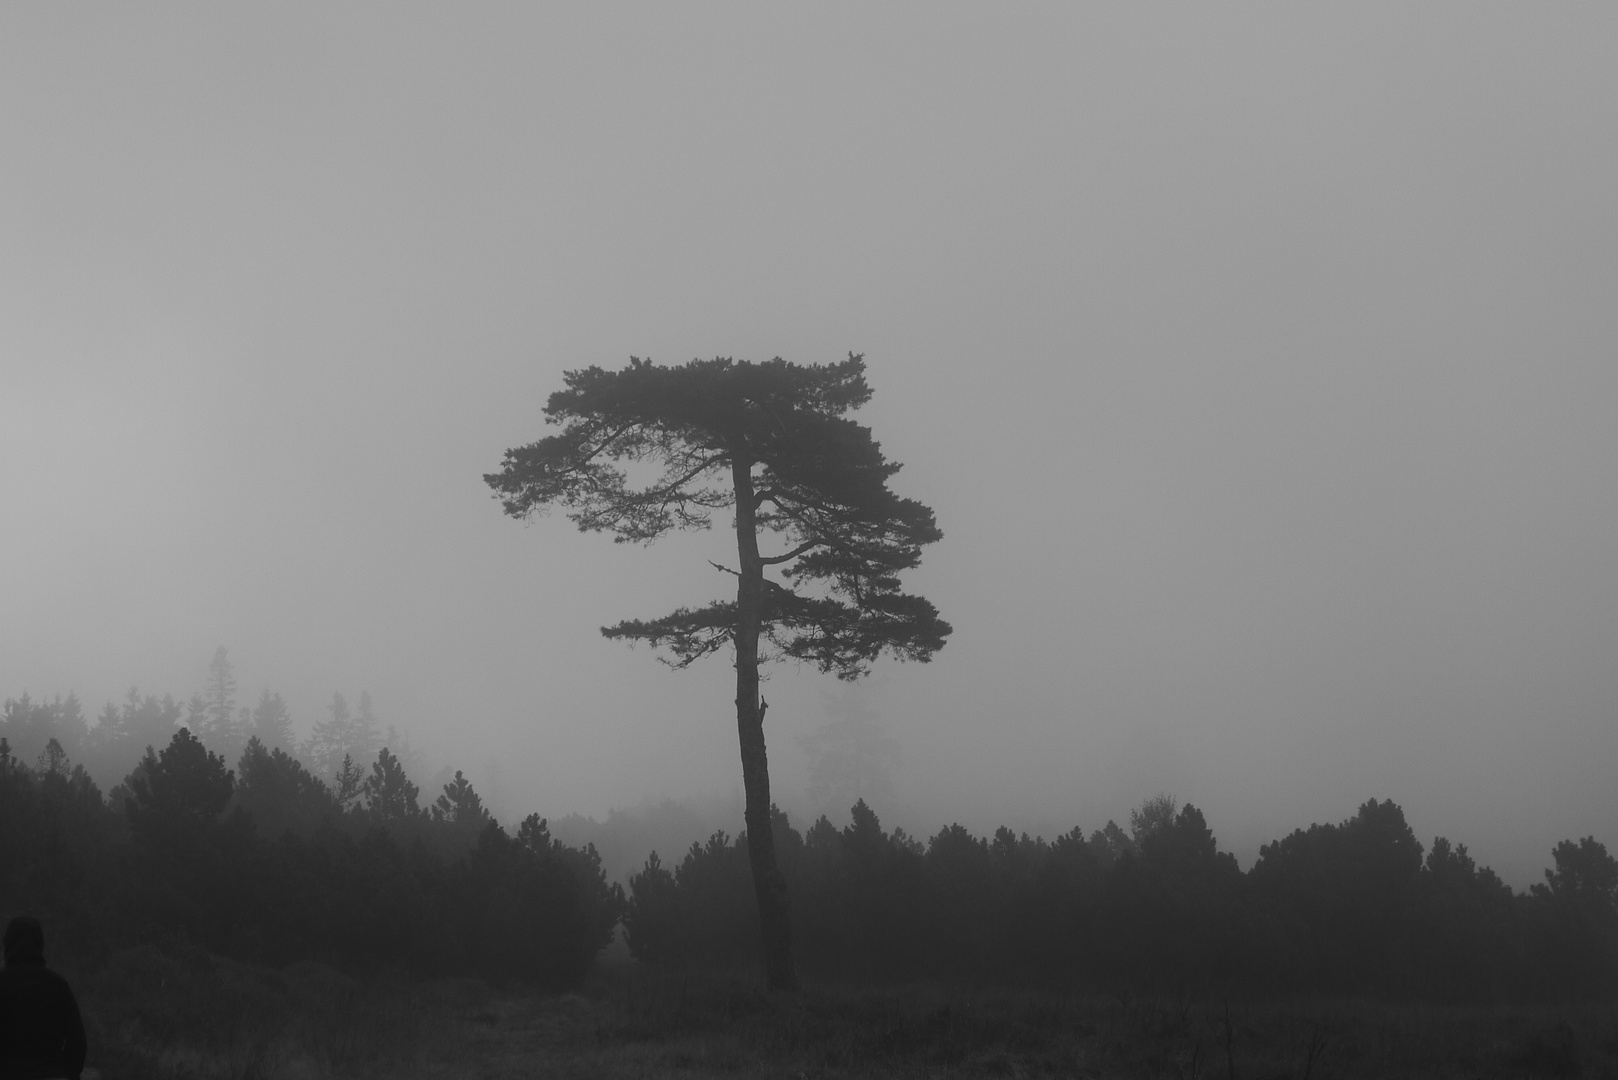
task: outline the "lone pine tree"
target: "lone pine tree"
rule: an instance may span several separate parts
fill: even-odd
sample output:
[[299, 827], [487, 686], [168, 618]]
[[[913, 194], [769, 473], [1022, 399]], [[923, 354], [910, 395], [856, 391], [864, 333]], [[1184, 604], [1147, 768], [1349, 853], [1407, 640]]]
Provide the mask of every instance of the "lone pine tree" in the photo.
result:
[[[644, 641], [669, 651], [677, 668], [732, 645], [738, 687], [735, 701], [743, 771], [749, 856], [760, 914], [766, 975], [773, 989], [795, 984], [786, 886], [775, 859], [759, 671], [760, 661], [777, 657], [809, 662], [845, 680], [857, 679], [881, 653], [926, 662], [952, 632], [929, 601], [901, 592], [898, 574], [919, 564], [921, 546], [941, 539], [931, 508], [892, 493], [886, 484], [901, 466], [886, 460], [868, 428], [843, 416], [871, 399], [861, 355], [836, 364], [801, 366], [777, 359], [759, 363], [720, 358], [668, 368], [635, 358], [618, 372], [594, 366], [564, 374], [565, 389], [552, 394], [543, 413], [561, 432], [506, 453], [501, 471], [484, 476], [509, 514], [518, 518], [560, 506], [581, 530], [611, 532], [617, 542], [650, 542], [676, 529], [707, 529], [716, 510], [733, 509], [738, 561], [736, 598], [601, 628], [607, 638]], [[642, 488], [631, 485], [622, 462], [652, 463], [662, 474]], [[785, 550], [772, 555], [760, 552], [761, 534], [775, 538]], [[765, 577], [775, 567], [785, 583]]]

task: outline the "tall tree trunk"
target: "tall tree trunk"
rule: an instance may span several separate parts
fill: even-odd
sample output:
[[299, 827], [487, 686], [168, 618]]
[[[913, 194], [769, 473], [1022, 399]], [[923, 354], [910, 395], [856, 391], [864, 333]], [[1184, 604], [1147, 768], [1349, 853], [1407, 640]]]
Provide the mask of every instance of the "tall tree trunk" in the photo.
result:
[[790, 911], [785, 879], [778, 868], [774, 843], [766, 748], [762, 726], [764, 713], [759, 694], [759, 642], [763, 597], [763, 569], [757, 543], [751, 463], [738, 454], [732, 463], [735, 494], [739, 567], [735, 661], [737, 680], [736, 708], [746, 804], [745, 816], [751, 868], [759, 910], [767, 983], [772, 990], [788, 990], [796, 987], [791, 942]]

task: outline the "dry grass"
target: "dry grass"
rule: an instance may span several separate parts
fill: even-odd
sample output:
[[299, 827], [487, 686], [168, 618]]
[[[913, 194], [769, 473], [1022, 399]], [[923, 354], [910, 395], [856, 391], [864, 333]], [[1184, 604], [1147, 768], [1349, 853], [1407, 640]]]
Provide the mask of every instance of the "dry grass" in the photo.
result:
[[77, 984], [92, 1048], [88, 1063], [109, 1080], [224, 1078], [231, 1080], [304, 1080], [332, 1077], [392, 1076], [425, 1057], [460, 1028], [460, 1017], [475, 1014], [492, 996], [487, 987], [470, 981], [355, 980], [321, 964], [299, 963], [280, 970], [251, 967], [198, 952], [164, 953], [150, 947], [116, 953], [102, 970]]
[[92, 1062], [106, 1078], [228, 1078], [270, 1080], [336, 1077], [463, 1078], [825, 1077], [1124, 1077], [1226, 1080], [1547, 1076], [1618, 1080], [1618, 1006], [1471, 1008], [1348, 1002], [1289, 1004], [1184, 997], [1124, 999], [922, 985], [862, 989], [815, 985], [796, 995], [769, 995], [752, 977], [647, 972], [629, 964], [602, 965], [583, 992], [556, 997], [495, 990], [470, 981], [353, 980], [327, 968], [304, 964], [274, 972], [199, 955], [176, 957], [145, 949], [122, 954], [86, 984], [83, 996], [92, 1034]]

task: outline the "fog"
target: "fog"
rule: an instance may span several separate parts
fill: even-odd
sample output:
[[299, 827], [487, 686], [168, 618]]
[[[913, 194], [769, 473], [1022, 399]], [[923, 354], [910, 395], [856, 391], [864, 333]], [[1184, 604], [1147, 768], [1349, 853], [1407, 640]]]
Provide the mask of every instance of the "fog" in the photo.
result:
[[1567, 836], [1618, 839], [1618, 423], [1618, 12], [1598, 6], [1323, 9], [804, 7], [107, 6], [8, 5], [0, 17], [0, 697], [77, 693], [90, 715], [129, 690], [189, 696], [225, 644], [245, 703], [278, 689], [305, 733], [335, 692], [372, 694], [378, 715], [472, 778], [499, 814], [596, 815], [669, 797], [741, 816], [732, 670], [722, 657], [676, 673], [596, 629], [724, 594], [725, 529], [637, 547], [577, 533], [564, 518], [507, 519], [481, 479], [508, 449], [542, 437], [544, 399], [574, 367], [723, 356], [813, 363], [864, 353], [876, 397], [858, 416], [905, 467], [892, 486], [934, 507], [945, 535], [906, 581], [956, 627], [931, 665], [882, 664], [856, 687], [786, 664], [769, 670], [767, 731], [777, 800], [801, 823], [858, 783], [887, 822], [927, 836], [948, 821], [1045, 833], [1096, 828], [1161, 790], [1195, 804], [1245, 867], [1265, 841], [1380, 797], [1398, 801], [1422, 840], [1447, 834], [1521, 888]]

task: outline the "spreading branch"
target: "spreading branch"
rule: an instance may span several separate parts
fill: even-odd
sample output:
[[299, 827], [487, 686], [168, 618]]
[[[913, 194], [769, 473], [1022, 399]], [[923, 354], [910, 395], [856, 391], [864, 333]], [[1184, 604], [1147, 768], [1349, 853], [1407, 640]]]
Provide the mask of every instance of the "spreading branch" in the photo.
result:
[[[502, 471], [485, 477], [509, 515], [524, 517], [560, 506], [581, 530], [610, 532], [616, 542], [648, 543], [675, 529], [711, 528], [711, 512], [736, 505], [737, 492], [726, 481], [736, 460], [745, 462], [756, 483], [748, 495], [756, 528], [785, 542], [786, 550], [735, 570], [712, 561], [715, 570], [737, 577], [785, 564], [786, 586], [767, 582], [760, 630], [780, 656], [805, 661], [846, 678], [857, 677], [883, 651], [903, 659], [928, 660], [951, 632], [930, 603], [902, 592], [899, 575], [919, 564], [922, 547], [941, 538], [930, 508], [895, 494], [888, 485], [901, 466], [885, 459], [870, 430], [845, 416], [871, 397], [859, 356], [839, 364], [800, 366], [777, 360], [759, 364], [714, 359], [667, 369], [637, 359], [618, 372], [594, 367], [566, 373], [566, 388], [552, 395], [544, 412], [561, 432], [507, 453]], [[733, 605], [720, 603], [645, 621], [627, 621], [602, 631], [612, 638], [642, 641], [669, 652], [679, 668], [729, 642]], [[662, 475], [648, 485], [632, 486], [618, 462], [656, 461]]]
[[823, 539], [816, 538], [805, 542], [790, 552], [777, 556], [761, 558], [761, 565], [774, 565], [786, 562], [799, 557], [807, 552], [829, 542]]

